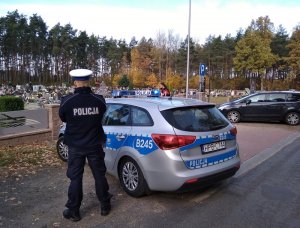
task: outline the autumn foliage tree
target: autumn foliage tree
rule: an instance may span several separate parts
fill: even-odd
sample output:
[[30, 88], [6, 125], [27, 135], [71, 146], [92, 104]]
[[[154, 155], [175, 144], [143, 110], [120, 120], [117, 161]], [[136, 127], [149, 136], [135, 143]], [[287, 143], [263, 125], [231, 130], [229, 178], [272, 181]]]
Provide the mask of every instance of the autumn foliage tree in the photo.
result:
[[290, 73], [288, 75], [287, 80], [291, 82], [289, 83], [291, 88], [299, 88], [300, 84], [300, 25], [299, 25], [297, 26], [296, 26], [293, 33], [291, 37], [290, 44], [289, 42], [288, 47], [290, 50], [287, 60], [291, 69]]
[[245, 30], [240, 29], [235, 37], [227, 34], [226, 37], [209, 35], [204, 43], [200, 44], [192, 38], [181, 38], [172, 31], [165, 32], [159, 32], [155, 39], [142, 37], [139, 41], [134, 36], [128, 44], [125, 40], [117, 40], [113, 38], [101, 37], [94, 34], [89, 36], [86, 31], [79, 31], [70, 24], [62, 25], [58, 23], [48, 30], [47, 25], [40, 16], [34, 14], [28, 18], [17, 11], [9, 12], [5, 17], [0, 17], [0, 83], [24, 84], [29, 82], [49, 85], [65, 83], [70, 83], [69, 70], [76, 68], [90, 68], [94, 73], [95, 81], [99, 82], [104, 81], [107, 86], [114, 88], [129, 84], [121, 80], [125, 74], [130, 82], [128, 87], [142, 88], [155, 86], [160, 82], [164, 82], [172, 89], [186, 89], [186, 71], [188, 47], [189, 44], [189, 84], [191, 89], [198, 89], [199, 64], [203, 63], [208, 67], [207, 76], [210, 80], [212, 89], [243, 89], [244, 85], [249, 83], [249, 73], [258, 74], [257, 81], [261, 83], [261, 89], [300, 89], [299, 48], [299, 24], [295, 29], [290, 38], [284, 28], [280, 25], [276, 33], [273, 24], [268, 16], [262, 17], [252, 20], [250, 24]]
[[146, 80], [145, 85], [148, 87], [153, 88], [157, 87], [157, 86], [159, 83], [158, 79], [156, 75], [157, 74], [151, 73], [150, 75], [146, 77]]
[[191, 89], [199, 89], [200, 83], [200, 76], [198, 75], [194, 75], [196, 76], [191, 76], [193, 77], [189, 78], [189, 85]]

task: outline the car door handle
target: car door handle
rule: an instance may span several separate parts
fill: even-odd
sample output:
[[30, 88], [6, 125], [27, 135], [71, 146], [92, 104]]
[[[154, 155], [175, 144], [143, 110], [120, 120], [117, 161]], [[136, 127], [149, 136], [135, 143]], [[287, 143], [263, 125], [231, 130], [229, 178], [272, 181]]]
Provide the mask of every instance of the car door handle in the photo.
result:
[[121, 141], [121, 140], [125, 139], [125, 135], [118, 135], [116, 136], [117, 140]]

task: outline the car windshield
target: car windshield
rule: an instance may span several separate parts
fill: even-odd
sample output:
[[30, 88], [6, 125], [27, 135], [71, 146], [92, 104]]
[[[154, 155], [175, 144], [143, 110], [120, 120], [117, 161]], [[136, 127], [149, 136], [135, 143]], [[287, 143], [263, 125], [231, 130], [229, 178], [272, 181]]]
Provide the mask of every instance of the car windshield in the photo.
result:
[[225, 127], [229, 124], [225, 117], [219, 112], [217, 108], [210, 106], [200, 106], [196, 107], [186, 107], [182, 108], [170, 109], [162, 111], [162, 114], [164, 117], [173, 127], [183, 131], [198, 132], [211, 131], [221, 129]]

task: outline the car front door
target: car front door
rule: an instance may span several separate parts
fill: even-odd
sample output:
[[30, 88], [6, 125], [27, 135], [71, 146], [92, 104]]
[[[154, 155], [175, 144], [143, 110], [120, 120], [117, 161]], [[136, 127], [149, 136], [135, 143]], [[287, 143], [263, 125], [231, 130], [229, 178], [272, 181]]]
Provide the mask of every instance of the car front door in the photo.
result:
[[266, 108], [265, 110], [266, 101], [265, 94], [257, 94], [245, 100], [244, 101], [245, 104], [240, 107], [240, 112], [244, 119], [252, 120], [256, 120], [263, 119], [266, 115]]
[[105, 160], [106, 166], [109, 171], [113, 169], [115, 161], [119, 152], [119, 150], [123, 145], [131, 131], [132, 128], [130, 122], [130, 106], [123, 104], [108, 104], [107, 110], [104, 116], [103, 121], [103, 125], [104, 131], [107, 137], [106, 143], [104, 147], [105, 155]]

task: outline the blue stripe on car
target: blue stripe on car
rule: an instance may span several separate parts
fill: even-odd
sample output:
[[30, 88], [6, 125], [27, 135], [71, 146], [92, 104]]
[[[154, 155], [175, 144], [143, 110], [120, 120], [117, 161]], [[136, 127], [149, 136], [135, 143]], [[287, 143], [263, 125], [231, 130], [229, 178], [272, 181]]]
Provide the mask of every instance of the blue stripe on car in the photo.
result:
[[151, 136], [143, 135], [127, 135], [125, 141], [120, 141], [116, 139], [117, 134], [113, 134], [109, 133], [108, 135], [107, 133], [107, 140], [106, 147], [113, 150], [117, 150], [121, 147], [126, 146], [131, 147], [138, 151], [140, 154], [145, 155], [149, 154], [154, 151], [158, 149], [157, 145], [156, 145]]
[[203, 168], [214, 165], [219, 164], [232, 159], [236, 157], [237, 156], [237, 152], [236, 150], [232, 150], [232, 151], [222, 154], [205, 158], [198, 159], [186, 161], [185, 162], [186, 167], [190, 169], [196, 169]]
[[[127, 137], [126, 138], [125, 141], [121, 140], [117, 140], [116, 136], [119, 134], [110, 133], [106, 133], [107, 136], [107, 140], [106, 147], [112, 150], [117, 150], [121, 148], [119, 147], [126, 146], [131, 147], [138, 151], [139, 153], [143, 155], [147, 155], [158, 149], [158, 147], [154, 141], [153, 140], [151, 136], [147, 135], [123, 135]], [[208, 143], [215, 142], [215, 139], [212, 134], [207, 136], [198, 138], [195, 142], [189, 145], [180, 148], [181, 153], [182, 152], [186, 150], [191, 149], [197, 146]], [[228, 140], [235, 139], [235, 136], [234, 136], [229, 133], [224, 133], [226, 134], [221, 134], [219, 135], [222, 141], [223, 140]]]

